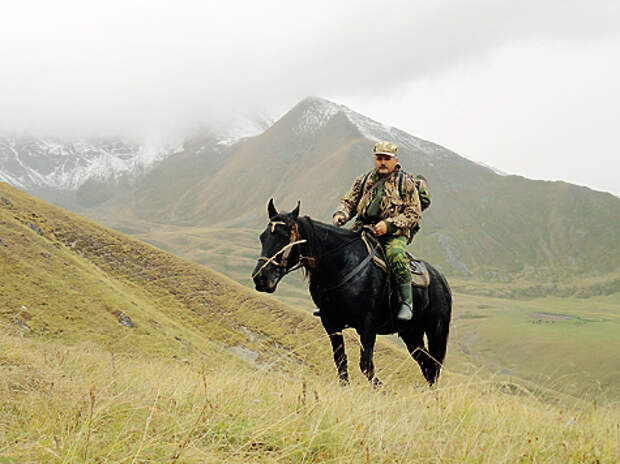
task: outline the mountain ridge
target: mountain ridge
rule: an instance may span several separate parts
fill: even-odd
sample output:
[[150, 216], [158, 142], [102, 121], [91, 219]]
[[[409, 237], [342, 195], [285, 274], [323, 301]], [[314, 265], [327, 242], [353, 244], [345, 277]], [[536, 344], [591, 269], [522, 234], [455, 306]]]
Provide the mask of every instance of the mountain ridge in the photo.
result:
[[[512, 281], [516, 275], [532, 280], [552, 280], [580, 274], [601, 275], [618, 270], [620, 247], [615, 232], [620, 220], [620, 200], [614, 196], [564, 182], [536, 181], [519, 176], [501, 176], [440, 146], [405, 134], [374, 124], [370, 127], [352, 122], [355, 113], [342, 106], [321, 99], [312, 98], [301, 101], [262, 134], [244, 140], [222, 152], [212, 148], [198, 154], [189, 149], [164, 161], [140, 181], [132, 194], [134, 214], [143, 221], [194, 227], [263, 228], [266, 201], [273, 197], [280, 208], [292, 208], [301, 199], [302, 213], [327, 222], [337, 203], [356, 177], [372, 168], [372, 136], [394, 135], [393, 140], [401, 145], [400, 154], [401, 163], [406, 171], [427, 176], [433, 204], [422, 218], [422, 228], [414, 242], [416, 253], [432, 261], [448, 272], [461, 276]], [[182, 183], [168, 183], [170, 178], [187, 180]]]
[[[86, 181], [74, 195], [81, 201], [67, 206], [110, 224], [135, 230], [137, 222], [153, 224], [153, 229], [166, 226], [246, 228], [257, 230], [263, 227], [266, 201], [273, 197], [280, 208], [291, 208], [301, 199], [302, 213], [327, 222], [336, 204], [357, 176], [372, 168], [371, 150], [375, 139], [389, 138], [399, 144], [401, 163], [406, 172], [426, 175], [432, 198], [432, 207], [423, 214], [421, 230], [413, 244], [416, 253], [434, 263], [447, 273], [467, 278], [511, 282], [516, 278], [561, 284], [563, 279], [582, 275], [594, 277], [617, 273], [620, 260], [620, 246], [615, 231], [620, 225], [620, 198], [563, 182], [537, 181], [514, 175], [502, 176], [441, 146], [379, 123], [344, 106], [321, 98], [310, 97], [301, 101], [259, 135], [239, 139], [234, 143], [221, 143], [209, 132], [199, 133], [184, 143], [182, 150], [157, 162], [130, 183], [113, 185], [99, 180]], [[54, 199], [58, 192], [39, 191], [40, 197]], [[612, 277], [610, 292], [618, 286]]]
[[88, 182], [116, 185], [120, 183], [131, 183], [163, 160], [183, 150], [183, 145], [197, 138], [208, 139], [208, 144], [233, 145], [243, 139], [260, 133], [270, 126], [272, 122], [268, 117], [261, 115], [253, 118], [249, 116], [238, 115], [227, 121], [227, 126], [207, 126], [191, 131], [183, 141], [157, 141], [142, 137], [138, 138], [110, 136], [70, 137], [39, 136], [25, 133], [0, 133], [0, 180], [25, 190], [39, 192], [75, 192]]

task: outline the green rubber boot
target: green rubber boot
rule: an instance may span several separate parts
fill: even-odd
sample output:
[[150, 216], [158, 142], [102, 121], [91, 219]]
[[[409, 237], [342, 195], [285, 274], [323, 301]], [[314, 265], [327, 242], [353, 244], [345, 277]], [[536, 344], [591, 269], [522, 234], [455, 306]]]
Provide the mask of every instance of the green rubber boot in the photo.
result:
[[413, 316], [412, 305], [412, 287], [410, 282], [406, 283], [400, 284], [398, 288], [401, 301], [400, 309], [397, 315], [397, 319], [403, 321], [407, 321], [411, 320]]

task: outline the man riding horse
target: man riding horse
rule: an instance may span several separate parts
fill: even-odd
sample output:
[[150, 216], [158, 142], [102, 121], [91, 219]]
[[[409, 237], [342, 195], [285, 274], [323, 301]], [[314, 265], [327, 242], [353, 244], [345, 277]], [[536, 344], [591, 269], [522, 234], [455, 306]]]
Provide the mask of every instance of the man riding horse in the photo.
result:
[[406, 255], [406, 247], [412, 240], [417, 230], [422, 211], [431, 203], [422, 178], [415, 178], [401, 171], [397, 154], [398, 146], [392, 142], [382, 141], [375, 144], [373, 151], [375, 169], [356, 178], [351, 188], [341, 201], [333, 215], [333, 223], [337, 226], [342, 226], [357, 214], [352, 230], [359, 231], [366, 225], [371, 226], [385, 250], [387, 261], [396, 281], [401, 303], [396, 319], [405, 321], [412, 320], [413, 314], [411, 276], [409, 268], [409, 261]]
[[[429, 262], [419, 261], [426, 270], [426, 283], [419, 282], [412, 291], [411, 277], [405, 248], [414, 235], [422, 211], [430, 202], [422, 180], [408, 175], [399, 170], [396, 145], [387, 141], [375, 144], [375, 170], [358, 177], [332, 217], [334, 222], [339, 227], [357, 214], [354, 230], [359, 231], [363, 225], [372, 226], [379, 240], [385, 247], [388, 261], [399, 287], [402, 304], [399, 308], [390, 291], [390, 277], [376, 259], [373, 241], [367, 234], [358, 233], [314, 220], [308, 216], [300, 217], [300, 204], [290, 212], [278, 212], [271, 198], [267, 204], [269, 223], [260, 235], [261, 251], [252, 275], [257, 291], [273, 293], [282, 278], [299, 267], [305, 268], [311, 297], [320, 310], [321, 323], [329, 337], [340, 381], [346, 385], [349, 381], [343, 330], [349, 328], [356, 330], [360, 337], [360, 369], [375, 386], [382, 385], [375, 375], [373, 357], [376, 335], [399, 333], [413, 359], [417, 361], [426, 380], [432, 386], [438, 379], [446, 352], [451, 317], [452, 299], [448, 281]], [[415, 315], [412, 311], [412, 292], [416, 300]]]

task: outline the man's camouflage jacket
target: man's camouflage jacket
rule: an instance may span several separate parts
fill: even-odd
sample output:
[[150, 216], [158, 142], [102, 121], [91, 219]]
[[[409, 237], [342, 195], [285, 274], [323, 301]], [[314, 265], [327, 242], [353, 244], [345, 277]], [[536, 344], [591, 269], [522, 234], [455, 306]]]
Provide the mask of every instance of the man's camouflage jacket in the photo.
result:
[[[402, 196], [399, 191], [399, 165], [385, 181], [380, 207], [379, 220], [385, 220], [388, 230], [388, 234], [396, 236], [406, 236], [410, 242], [413, 235], [412, 231], [418, 223], [421, 217], [421, 206], [415, 178], [402, 172]], [[365, 185], [363, 185], [367, 174], [363, 174], [356, 178], [351, 188], [340, 202], [334, 215], [339, 213], [344, 215], [346, 222], [357, 214], [357, 218], [352, 228], [353, 231], [359, 231], [364, 224], [375, 222], [364, 216], [375, 195], [380, 194], [374, 187], [381, 177], [374, 169], [367, 178]]]

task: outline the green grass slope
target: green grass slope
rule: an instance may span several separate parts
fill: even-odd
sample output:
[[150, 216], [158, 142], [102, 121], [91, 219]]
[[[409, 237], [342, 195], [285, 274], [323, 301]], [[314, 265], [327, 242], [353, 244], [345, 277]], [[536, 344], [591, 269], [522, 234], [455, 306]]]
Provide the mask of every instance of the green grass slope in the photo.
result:
[[[317, 321], [307, 314], [245, 288], [200, 265], [186, 261], [29, 196], [5, 184], [0, 186], [0, 462], [179, 462], [309, 462], [324, 463], [379, 462], [618, 462], [620, 413], [615, 402], [602, 406], [560, 395], [545, 388], [472, 375], [464, 377], [447, 368], [436, 390], [427, 389], [410, 357], [392, 344], [380, 341], [377, 346], [376, 369], [388, 386], [381, 392], [375, 392], [353, 367], [353, 385], [345, 390], [337, 386], [328, 343]], [[355, 337], [347, 336], [349, 354]]]
[[[482, 369], [510, 376], [529, 379], [576, 395], [601, 396], [612, 398], [620, 396], [620, 366], [616, 354], [620, 347], [620, 293], [597, 295], [599, 285], [605, 285], [606, 280], [572, 278], [557, 282], [555, 289], [525, 281], [506, 283], [484, 282], [451, 278], [450, 283], [454, 293], [454, 309], [448, 366], [460, 372]], [[136, 236], [186, 258], [213, 268], [246, 286], [253, 287], [250, 276], [260, 249], [256, 230], [246, 229], [168, 226], [146, 229]], [[276, 297], [287, 304], [310, 311], [314, 308], [305, 282], [299, 272], [288, 276], [279, 284]], [[552, 295], [560, 293], [562, 297]]]
[[[265, 365], [279, 364], [304, 365], [319, 371], [333, 371], [329, 342], [318, 320], [307, 313], [241, 286], [220, 274], [41, 201], [5, 184], [0, 184], [0, 324], [6, 327], [20, 327], [25, 335], [70, 343], [92, 341], [115, 352], [147, 352], [182, 358], [194, 353], [211, 352], [214, 346], [251, 358], [254, 363]], [[404, 352], [387, 343], [378, 345], [378, 363], [387, 367], [408, 359]], [[416, 366], [403, 370], [403, 377], [421, 383]], [[135, 324], [133, 328], [121, 324], [127, 317]]]

